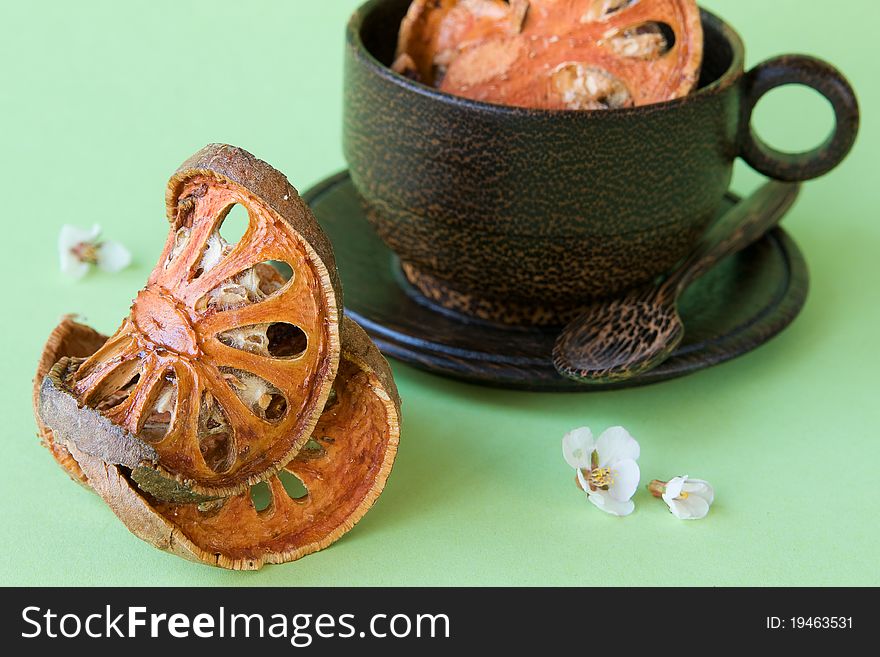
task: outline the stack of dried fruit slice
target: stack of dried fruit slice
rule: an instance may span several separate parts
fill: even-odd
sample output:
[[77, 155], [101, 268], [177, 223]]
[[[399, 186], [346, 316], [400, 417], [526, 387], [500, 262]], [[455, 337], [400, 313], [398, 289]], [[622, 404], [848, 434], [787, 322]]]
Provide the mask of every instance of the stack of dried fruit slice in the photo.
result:
[[401, 26], [394, 70], [455, 95], [485, 102], [530, 108], [587, 110], [623, 108], [671, 100], [689, 94], [698, 82], [703, 52], [703, 35], [699, 9], [695, 0], [483, 0], [414, 0]]
[[[52, 333], [39, 364], [35, 386], [35, 406], [42, 439], [62, 467], [76, 480], [93, 487], [134, 534], [158, 547], [187, 558], [232, 569], [251, 569], [295, 559], [333, 543], [363, 516], [382, 491], [395, 457], [399, 434], [399, 399], [388, 365], [360, 327], [340, 314], [341, 294], [331, 247], [311, 213], [283, 175], [239, 148], [212, 144], [188, 160], [170, 181], [166, 200], [171, 229], [163, 255], [118, 331], [108, 339], [68, 318]], [[249, 218], [245, 233], [234, 245], [223, 238], [221, 227], [235, 205], [244, 206]]]

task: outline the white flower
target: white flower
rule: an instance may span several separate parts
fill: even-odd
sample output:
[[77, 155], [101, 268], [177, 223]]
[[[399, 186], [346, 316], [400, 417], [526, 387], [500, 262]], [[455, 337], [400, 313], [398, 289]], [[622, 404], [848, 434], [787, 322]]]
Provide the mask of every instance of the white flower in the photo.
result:
[[570, 432], [563, 437], [563, 455], [567, 463], [576, 470], [578, 485], [587, 493], [589, 501], [605, 512], [619, 516], [627, 516], [633, 512], [634, 504], [631, 499], [638, 487], [641, 472], [637, 463], [640, 453], [639, 443], [623, 427], [612, 427], [604, 432], [595, 441], [590, 428], [584, 427]]
[[714, 500], [714, 490], [708, 482], [702, 480], [690, 478], [686, 475], [681, 477], [676, 477], [666, 483], [655, 481], [649, 485], [649, 490], [656, 496], [662, 497], [673, 515], [682, 520], [698, 520], [706, 517]]
[[92, 264], [107, 272], [113, 273], [123, 270], [131, 264], [131, 253], [122, 245], [116, 242], [108, 241], [98, 241], [101, 231], [100, 225], [94, 224], [90, 230], [85, 230], [65, 224], [60, 231], [58, 242], [58, 247], [61, 271], [65, 274], [78, 279], [83, 277], [88, 271]]

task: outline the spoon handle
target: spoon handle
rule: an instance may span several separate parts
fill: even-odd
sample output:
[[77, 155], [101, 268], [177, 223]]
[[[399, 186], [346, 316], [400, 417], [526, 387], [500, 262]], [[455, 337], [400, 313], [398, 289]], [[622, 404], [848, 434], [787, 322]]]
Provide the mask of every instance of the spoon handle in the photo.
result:
[[794, 204], [800, 192], [800, 184], [771, 181], [764, 185], [750, 197], [731, 209], [709, 229], [693, 253], [672, 273], [663, 285], [677, 297], [692, 283], [710, 270], [723, 259], [744, 249], [757, 241], [778, 223]]

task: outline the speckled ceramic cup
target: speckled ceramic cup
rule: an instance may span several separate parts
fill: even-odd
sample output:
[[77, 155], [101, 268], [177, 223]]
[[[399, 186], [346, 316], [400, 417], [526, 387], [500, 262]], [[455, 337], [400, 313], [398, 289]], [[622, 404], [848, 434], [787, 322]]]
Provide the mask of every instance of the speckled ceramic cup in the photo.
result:
[[[704, 11], [705, 56], [699, 89], [685, 98], [638, 108], [600, 111], [531, 110], [476, 102], [445, 94], [392, 72], [388, 67], [393, 58], [399, 26], [410, 0], [370, 0], [355, 13], [348, 26], [345, 75], [344, 147], [354, 185], [378, 234], [400, 258], [405, 275], [426, 298], [447, 308], [490, 321], [518, 324], [558, 324], [567, 320], [590, 299], [612, 295], [661, 275], [687, 254], [716, 215], [728, 188], [737, 155], [768, 177], [789, 181], [809, 180], [830, 171], [848, 154], [858, 132], [859, 114], [856, 96], [844, 77], [830, 65], [809, 57], [793, 55], [774, 58], [744, 73], [744, 49], [740, 37], [720, 19]], [[835, 132], [815, 150], [797, 155], [780, 153], [761, 141], [750, 128], [752, 110], [765, 92], [784, 84], [804, 84], [828, 98], [836, 114]]]

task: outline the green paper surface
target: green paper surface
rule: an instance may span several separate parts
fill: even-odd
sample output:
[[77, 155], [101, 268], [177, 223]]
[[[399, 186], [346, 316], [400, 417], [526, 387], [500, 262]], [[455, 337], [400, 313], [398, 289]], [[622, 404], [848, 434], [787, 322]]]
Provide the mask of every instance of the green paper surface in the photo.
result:
[[[864, 116], [861, 138], [850, 158], [831, 175], [809, 184], [785, 224], [807, 257], [813, 278], [810, 299], [799, 321], [771, 343], [738, 360], [674, 382], [628, 391], [574, 395], [507, 392], [452, 382], [393, 362], [405, 412], [399, 458], [382, 499], [354, 530], [331, 548], [295, 563], [251, 573], [230, 573], [187, 562], [156, 550], [132, 536], [98, 498], [72, 483], [38, 443], [31, 408], [31, 379], [42, 345], [62, 314], [76, 312], [104, 333], [114, 331], [159, 255], [166, 235], [164, 189], [167, 178], [186, 157], [210, 141], [238, 144], [282, 170], [301, 191], [345, 166], [340, 146], [344, 25], [358, 1], [150, 2], [6, 2], [2, 3], [0, 177], [3, 193], [0, 406], [4, 450], [0, 459], [0, 585], [92, 585], [880, 585], [880, 425], [877, 291], [880, 193], [876, 159], [880, 155], [877, 26], [880, 10], [873, 0], [828, 3], [811, 0], [708, 0], [703, 4], [731, 22], [746, 39], [748, 67], [774, 54], [805, 51], [842, 68], [859, 92]], [[561, 436], [582, 424], [598, 431], [622, 424], [640, 441], [643, 482], [685, 474], [709, 480], [716, 488], [716, 503], [705, 522], [679, 522], [641, 487], [631, 518], [608, 517], [586, 502], [561, 454]], [[95, 224], [133, 249], [134, 266], [119, 275], [94, 273], [77, 283], [59, 274], [55, 244], [62, 223]], [[756, 125], [775, 146], [792, 149], [813, 147], [831, 127], [830, 110], [814, 93], [785, 88], [761, 103]], [[743, 194], [762, 179], [739, 163], [734, 188]]]

